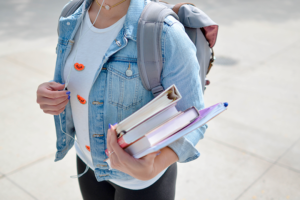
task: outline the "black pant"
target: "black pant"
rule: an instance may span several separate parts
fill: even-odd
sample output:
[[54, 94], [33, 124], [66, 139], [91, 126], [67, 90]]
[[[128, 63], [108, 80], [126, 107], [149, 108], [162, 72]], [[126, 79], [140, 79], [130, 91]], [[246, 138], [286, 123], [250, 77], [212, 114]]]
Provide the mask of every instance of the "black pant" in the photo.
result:
[[[144, 189], [138, 190], [132, 190], [123, 188], [113, 183], [108, 181], [104, 181], [98, 182], [95, 177], [93, 169], [92, 171], [90, 168], [88, 172], [78, 179], [81, 192], [84, 200], [174, 200], [175, 196], [175, 190], [177, 174], [177, 164], [175, 163], [169, 167], [160, 179], [150, 186]], [[86, 166], [84, 162], [77, 156], [77, 173], [80, 174], [85, 170]]]

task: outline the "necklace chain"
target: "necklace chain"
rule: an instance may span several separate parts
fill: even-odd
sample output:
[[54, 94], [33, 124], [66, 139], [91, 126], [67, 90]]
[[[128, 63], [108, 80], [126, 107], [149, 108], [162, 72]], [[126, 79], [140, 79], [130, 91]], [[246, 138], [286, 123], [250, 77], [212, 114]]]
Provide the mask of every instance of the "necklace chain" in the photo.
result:
[[111, 10], [110, 9], [119, 5], [126, 1], [127, 0], [123, 0], [111, 6], [107, 4], [104, 6], [99, 3], [98, 0], [95, 0], [97, 4], [101, 7], [103, 7], [107, 10]]

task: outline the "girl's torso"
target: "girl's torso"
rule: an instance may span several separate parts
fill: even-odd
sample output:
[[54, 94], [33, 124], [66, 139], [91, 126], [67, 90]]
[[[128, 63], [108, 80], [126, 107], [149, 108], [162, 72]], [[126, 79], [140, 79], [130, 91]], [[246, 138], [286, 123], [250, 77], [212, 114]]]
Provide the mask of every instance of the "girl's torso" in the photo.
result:
[[[123, 26], [102, 57], [98, 60], [99, 66], [95, 65], [93, 73], [95, 75], [90, 77], [89, 84], [90, 89], [85, 91], [84, 97], [87, 101], [86, 107], [88, 115], [87, 119], [89, 135], [90, 153], [95, 170], [95, 174], [98, 181], [113, 179], [118, 179], [127, 180], [134, 178], [117, 170], [110, 170], [106, 162], [104, 161], [107, 157], [104, 151], [107, 147], [106, 140], [106, 135], [108, 128], [108, 124], [113, 124], [121, 121], [139, 109], [153, 99], [152, 93], [144, 88], [139, 75], [139, 70], [137, 64], [137, 49], [136, 40], [138, 24], [138, 20], [147, 2], [139, 0], [131, 0], [127, 15]], [[162, 49], [164, 66], [162, 74], [163, 78], [162, 83], [164, 88], [169, 87], [172, 83], [176, 85], [184, 98], [178, 103], [177, 108], [180, 110], [184, 110], [191, 106], [195, 106], [199, 109], [204, 107], [201, 90], [195, 88], [201, 88], [198, 75], [199, 65], [195, 56], [195, 47], [189, 40], [184, 31], [182, 26], [172, 17], [166, 17], [162, 34]], [[59, 37], [56, 51], [57, 57], [54, 79], [55, 82], [62, 83], [65, 76], [65, 68], [67, 59], [73, 52], [75, 36], [81, 24], [82, 16], [86, 13], [86, 9], [90, 6], [92, 0], [85, 0], [83, 5], [73, 14], [66, 18], [61, 17], [59, 21]], [[76, 132], [72, 113], [73, 99], [67, 105], [64, 111], [58, 116], [54, 116], [57, 136], [57, 150], [55, 162], [61, 160], [74, 145], [74, 140], [63, 132], [66, 132], [74, 138]], [[187, 162], [199, 157], [199, 153], [194, 145], [203, 135], [205, 128], [202, 130], [197, 131], [185, 139], [180, 140], [171, 147], [175, 151], [182, 162]], [[194, 88], [192, 93], [185, 89], [187, 87]], [[77, 94], [71, 93], [72, 98], [76, 98]]]

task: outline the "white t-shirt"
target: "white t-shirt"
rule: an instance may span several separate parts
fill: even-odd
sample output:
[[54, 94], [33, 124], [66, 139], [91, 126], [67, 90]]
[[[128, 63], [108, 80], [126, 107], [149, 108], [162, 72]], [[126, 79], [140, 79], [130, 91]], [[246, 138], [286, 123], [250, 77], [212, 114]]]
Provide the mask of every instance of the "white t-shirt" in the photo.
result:
[[[117, 22], [109, 27], [104, 29], [99, 29], [93, 26], [90, 20], [89, 14], [87, 10], [83, 23], [82, 31], [80, 41], [79, 39], [81, 27], [78, 30], [75, 37], [75, 41], [73, 49], [67, 59], [64, 71], [64, 80], [66, 81], [70, 70], [73, 70], [71, 73], [68, 86], [68, 90], [71, 91], [71, 97], [70, 99], [73, 118], [78, 144], [75, 141], [75, 147], [77, 155], [92, 169], [94, 170], [91, 154], [88, 149], [90, 146], [89, 138], [88, 115], [88, 97], [93, 81], [95, 74], [102, 62], [103, 57], [111, 44], [117, 36], [123, 26], [126, 15]], [[110, 181], [122, 187], [130, 189], [143, 189], [151, 185], [161, 177], [165, 171], [165, 170], [152, 179], [147, 181], [142, 181], [137, 179], [129, 180], [111, 179]], [[84, 64], [84, 70], [74, 70], [74, 63]], [[80, 95], [87, 102], [84, 104], [80, 103], [76, 95]]]

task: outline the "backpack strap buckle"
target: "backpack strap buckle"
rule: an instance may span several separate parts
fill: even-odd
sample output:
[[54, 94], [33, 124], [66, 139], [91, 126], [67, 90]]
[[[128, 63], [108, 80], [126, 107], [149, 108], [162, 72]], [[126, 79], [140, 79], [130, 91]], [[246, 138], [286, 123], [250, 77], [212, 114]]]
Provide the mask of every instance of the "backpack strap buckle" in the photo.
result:
[[160, 85], [158, 86], [157, 86], [153, 88], [151, 89], [153, 90], [151, 90], [154, 97], [158, 96], [160, 93], [164, 91], [164, 88]]

